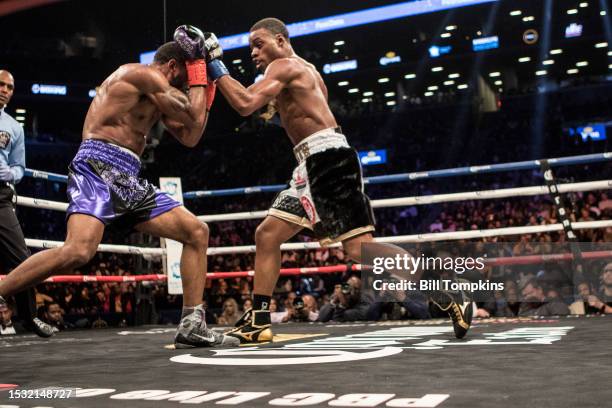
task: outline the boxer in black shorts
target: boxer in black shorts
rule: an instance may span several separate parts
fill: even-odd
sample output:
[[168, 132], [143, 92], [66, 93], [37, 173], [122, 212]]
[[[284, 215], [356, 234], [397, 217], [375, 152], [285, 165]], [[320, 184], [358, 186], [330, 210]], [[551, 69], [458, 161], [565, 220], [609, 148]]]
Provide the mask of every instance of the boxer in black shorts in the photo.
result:
[[[280, 246], [304, 228], [310, 228], [323, 245], [340, 241], [351, 259], [359, 262], [361, 257], [361, 243], [373, 242], [374, 220], [369, 200], [363, 191], [361, 169], [357, 154], [348, 144], [327, 103], [327, 88], [315, 67], [294, 53], [291, 45], [287, 28], [281, 20], [267, 17], [252, 26], [249, 38], [252, 59], [257, 68], [264, 72], [262, 79], [246, 89], [230, 76], [221, 60], [222, 51], [214, 34], [209, 34], [206, 42], [208, 59], [207, 67], [210, 79], [215, 80], [218, 87], [232, 107], [244, 117], [273, 102], [277, 108], [281, 122], [294, 146], [294, 153], [298, 163], [288, 189], [278, 195], [267, 216], [257, 229], [255, 234], [256, 248], [253, 309], [246, 312], [230, 335], [240, 339], [242, 343], [272, 341], [269, 309], [270, 299], [279, 274], [281, 257]], [[471, 321], [471, 303], [462, 298], [447, 301], [445, 307], [451, 316], [457, 337], [465, 337]]]

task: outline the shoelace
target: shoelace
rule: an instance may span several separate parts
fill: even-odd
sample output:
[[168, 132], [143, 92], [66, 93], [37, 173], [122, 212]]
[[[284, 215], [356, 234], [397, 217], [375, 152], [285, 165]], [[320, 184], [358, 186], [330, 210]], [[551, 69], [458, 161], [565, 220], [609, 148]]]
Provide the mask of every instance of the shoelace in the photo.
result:
[[34, 318], [33, 320], [35, 324], [40, 325], [38, 326], [43, 327], [47, 329], [52, 329], [52, 326], [49, 324], [44, 322], [38, 318]]
[[462, 313], [458, 304], [453, 304], [452, 310], [455, 318], [454, 320], [459, 321], [462, 319]]

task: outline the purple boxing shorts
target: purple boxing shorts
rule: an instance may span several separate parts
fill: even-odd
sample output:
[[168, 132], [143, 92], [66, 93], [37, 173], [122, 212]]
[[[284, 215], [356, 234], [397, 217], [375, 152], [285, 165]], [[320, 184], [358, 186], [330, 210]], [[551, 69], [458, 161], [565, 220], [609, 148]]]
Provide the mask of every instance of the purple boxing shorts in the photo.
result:
[[107, 225], [118, 222], [122, 228], [130, 229], [138, 224], [152, 219], [181, 205], [168, 195], [160, 191], [146, 180], [138, 177], [140, 170], [140, 160], [136, 154], [122, 147], [96, 139], [89, 139], [82, 142], [76, 155], [69, 167], [69, 178], [67, 191], [69, 198], [69, 206], [67, 212], [67, 217], [76, 213], [85, 214], [95, 217]]

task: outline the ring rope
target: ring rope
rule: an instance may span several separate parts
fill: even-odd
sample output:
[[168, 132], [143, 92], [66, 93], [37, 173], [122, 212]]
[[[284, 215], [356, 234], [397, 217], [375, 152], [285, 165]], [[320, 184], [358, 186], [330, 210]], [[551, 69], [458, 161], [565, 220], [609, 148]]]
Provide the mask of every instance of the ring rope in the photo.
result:
[[[371, 204], [373, 208], [384, 208], [417, 205], [426, 205], [438, 203], [474, 200], [496, 199], [522, 196], [549, 195], [548, 186], [538, 186], [476, 191], [457, 193], [407, 197], [372, 200]], [[202, 215], [197, 217], [200, 221], [209, 222], [248, 220], [265, 218], [268, 210], [208, 215]], [[612, 179], [586, 182], [559, 184], [558, 188], [560, 193], [577, 192], [612, 189]], [[51, 210], [66, 211], [68, 207], [67, 203], [32, 198], [20, 196], [16, 199], [18, 205]]]
[[[48, 283], [81, 282], [130, 282], [153, 281], [165, 281], [168, 276], [161, 274], [148, 274], [146, 275], [112, 276], [84, 275], [58, 275], [47, 279], [44, 281]], [[570, 261], [574, 259], [573, 253], [565, 253], [561, 254], [534, 255], [511, 257], [490, 258], [483, 261], [491, 266], [514, 265], [525, 265], [534, 264], [542, 262], [561, 261]], [[341, 265], [317, 267], [291, 268], [282, 268], [279, 275], [286, 276], [308, 275], [330, 273], [341, 273], [349, 271], [357, 271], [362, 270], [362, 265], [356, 264], [350, 265]], [[252, 269], [248, 271], [228, 272], [212, 272], [207, 274], [207, 279], [218, 279], [244, 277], [251, 277], [256, 274]], [[592, 260], [597, 259], [612, 258], [612, 250], [606, 250], [602, 251], [596, 251], [582, 252], [582, 258]], [[7, 275], [0, 275], [1, 280]]]
[[[491, 229], [433, 233], [374, 238], [374, 242], [385, 243], [411, 243], [445, 241], [492, 237], [499, 236], [519, 235], [560, 231], [564, 230], [562, 224], [515, 227], [495, 228]], [[98, 248], [99, 252], [108, 252], [156, 256], [160, 256], [166, 253], [166, 248], [150, 248], [120, 245], [100, 244]], [[208, 248], [207, 255], [217, 255], [247, 253], [254, 253], [256, 249], [255, 245], [216, 247]], [[575, 230], [586, 229], [594, 229], [612, 227], [612, 220], [601, 220], [597, 221], [576, 222], [572, 224]], [[309, 250], [322, 248], [318, 242], [302, 242], [298, 243], [288, 243], [281, 245], [280, 250], [285, 251]], [[34, 239], [26, 239], [27, 246], [35, 248], [51, 248], [61, 246], [64, 242], [58, 241], [50, 241]], [[340, 247], [342, 243], [335, 243], [325, 248]]]
[[[529, 160], [525, 161], [475, 166], [470, 166], [447, 169], [369, 177], [364, 179], [364, 184], [376, 184], [438, 178], [508, 171], [540, 169], [541, 160]], [[184, 192], [183, 198], [188, 199], [203, 197], [238, 195], [266, 192], [279, 192], [287, 187], [283, 184], [274, 185], [245, 187], [228, 189]], [[612, 159], [612, 152], [599, 153], [547, 159], [551, 166], [573, 165], [604, 162]], [[67, 183], [68, 176], [38, 170], [26, 169], [25, 176], [59, 182]]]

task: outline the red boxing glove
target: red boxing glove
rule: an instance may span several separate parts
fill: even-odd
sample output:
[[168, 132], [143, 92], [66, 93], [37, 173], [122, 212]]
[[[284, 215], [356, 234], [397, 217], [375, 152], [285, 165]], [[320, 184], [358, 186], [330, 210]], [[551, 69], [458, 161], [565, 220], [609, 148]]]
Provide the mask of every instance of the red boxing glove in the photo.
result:
[[204, 59], [196, 59], [198, 60], [186, 61], [186, 65], [188, 81], [187, 80], [189, 87], [196, 86], [205, 86], [208, 84], [207, 75], [206, 64]]
[[206, 95], [207, 99], [206, 108], [207, 111], [210, 111], [212, 105], [215, 97], [216, 91], [216, 83], [212, 82], [208, 84], [206, 91]]

